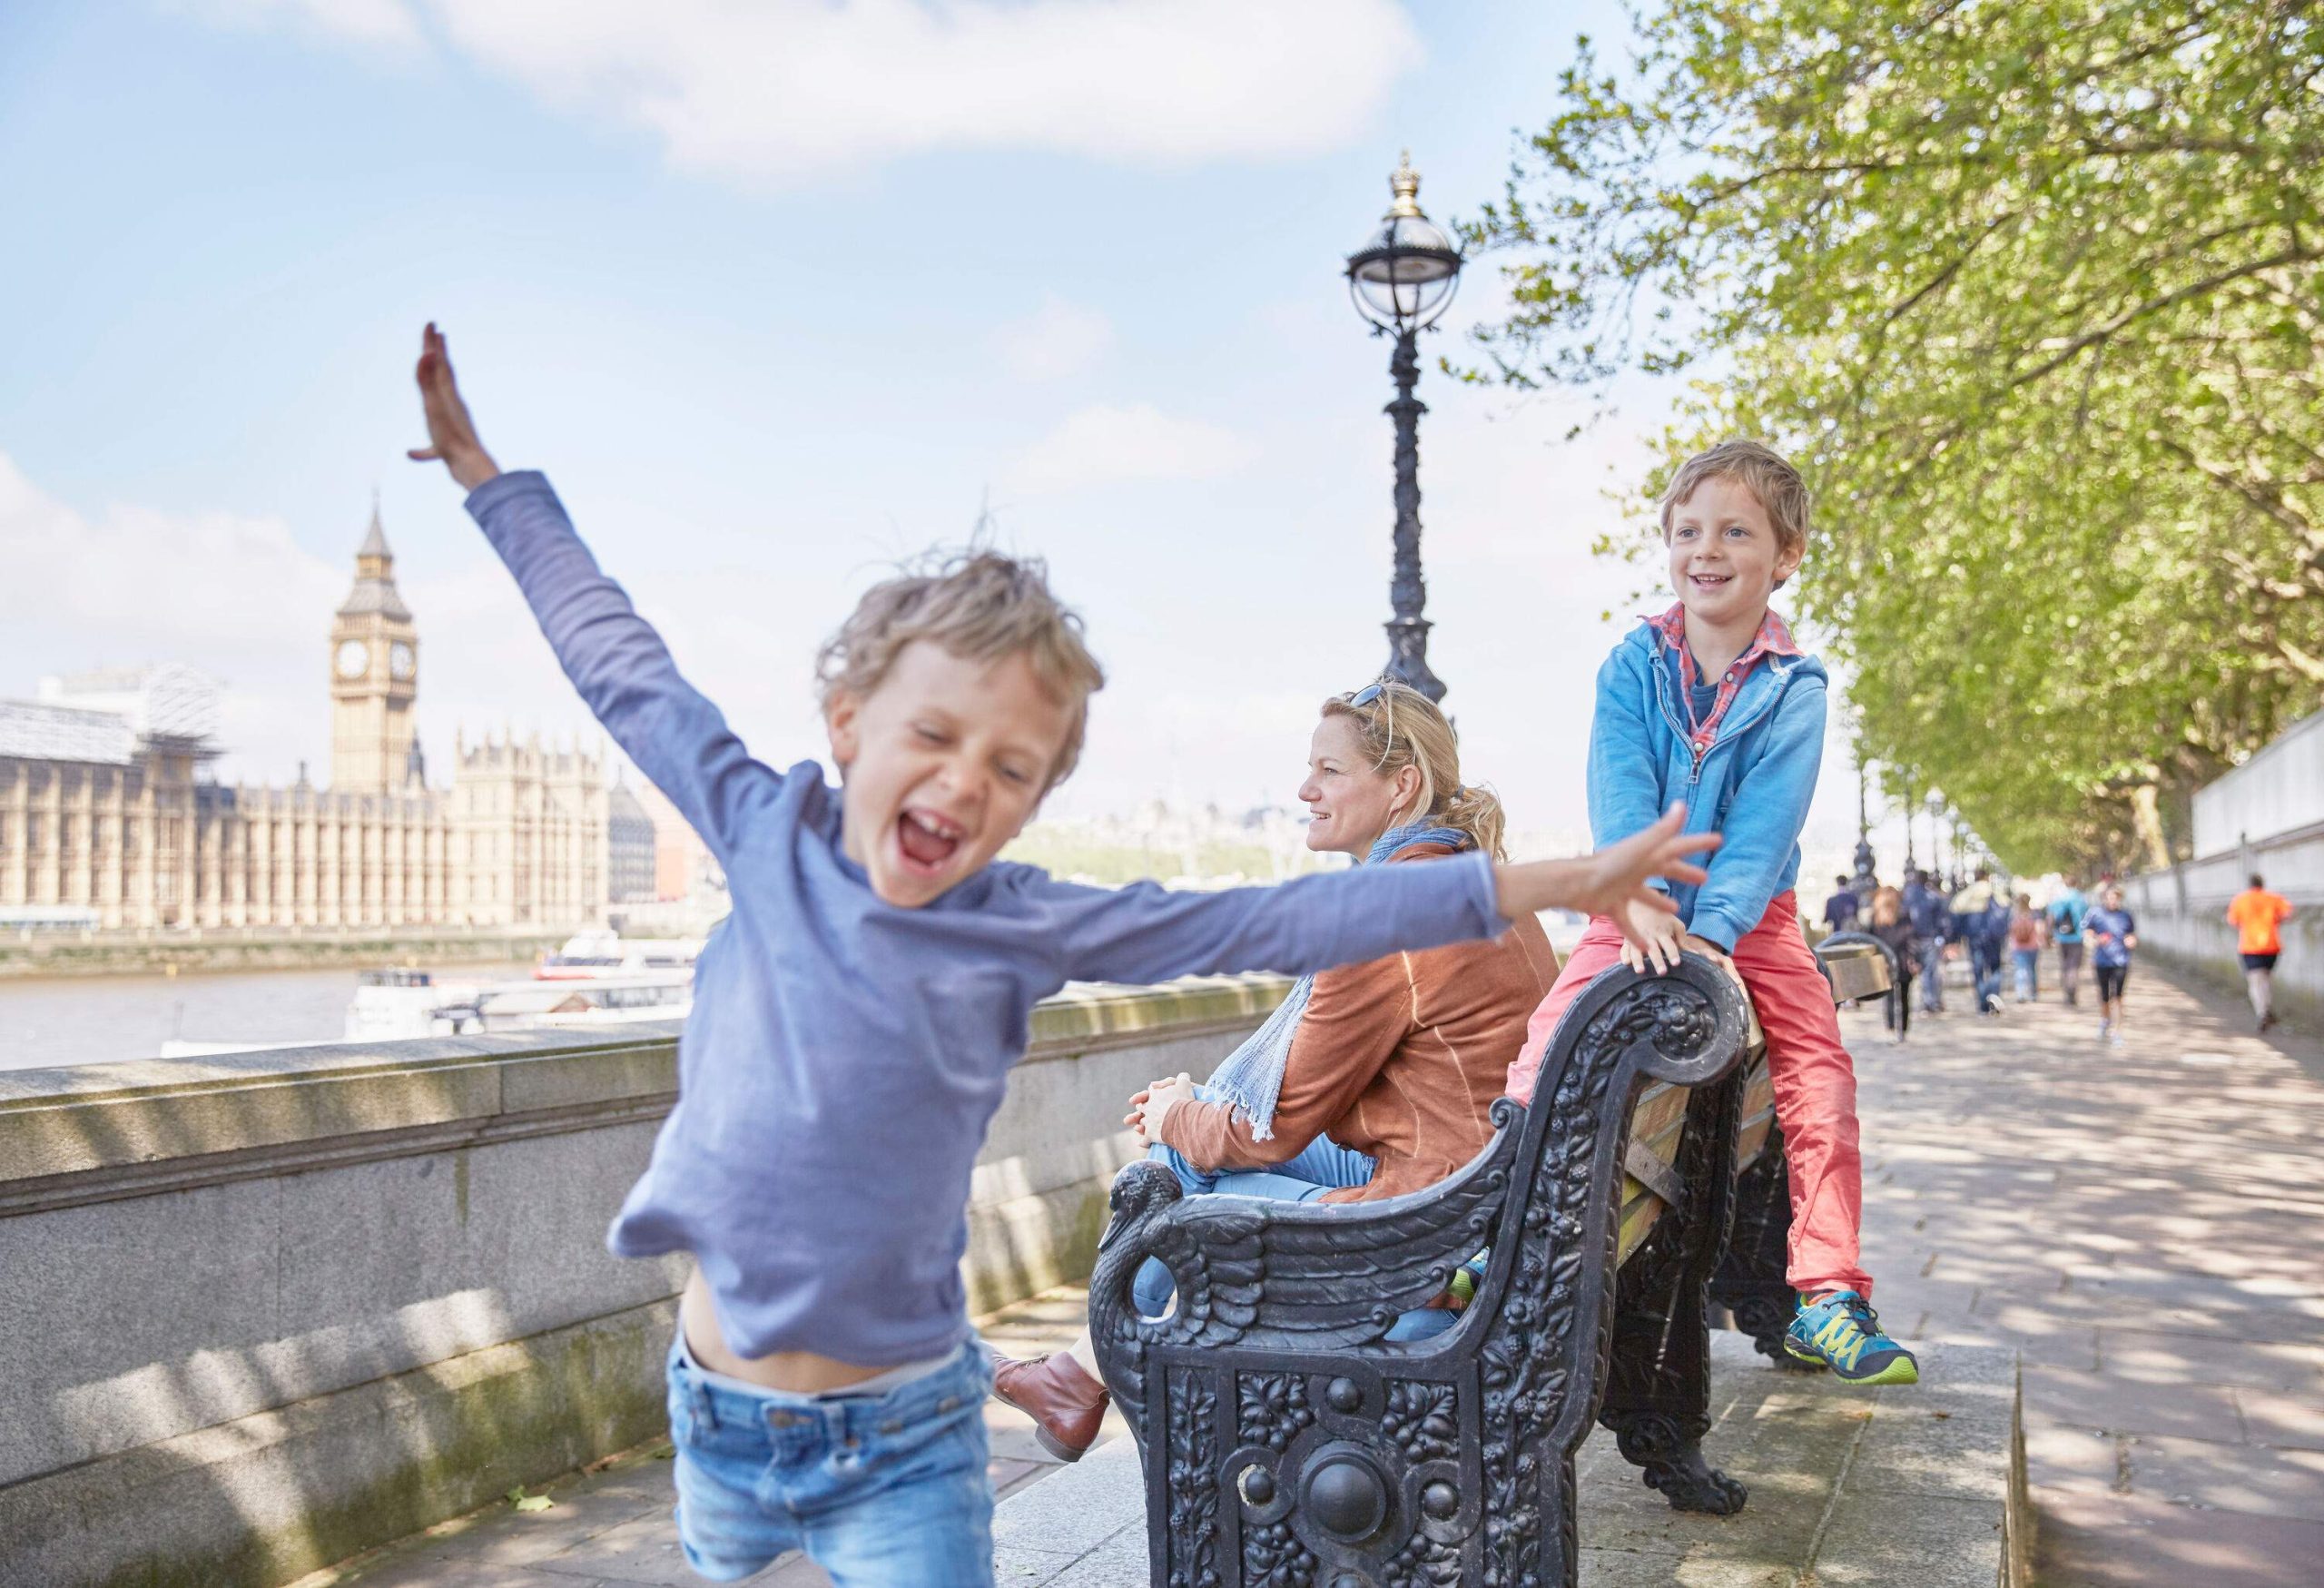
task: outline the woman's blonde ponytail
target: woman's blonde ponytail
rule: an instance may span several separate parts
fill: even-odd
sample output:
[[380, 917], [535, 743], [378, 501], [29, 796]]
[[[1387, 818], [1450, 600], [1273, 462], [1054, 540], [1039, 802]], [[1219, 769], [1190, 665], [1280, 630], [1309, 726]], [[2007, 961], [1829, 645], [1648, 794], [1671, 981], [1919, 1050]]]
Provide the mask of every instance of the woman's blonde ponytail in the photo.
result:
[[1415, 766], [1421, 776], [1420, 794], [1412, 810], [1397, 812], [1393, 819], [1399, 826], [1423, 821], [1466, 833], [1483, 853], [1495, 860], [1505, 859], [1505, 817], [1500, 799], [1488, 787], [1465, 785], [1461, 779], [1457, 737], [1448, 719], [1428, 697], [1401, 683], [1383, 680], [1370, 698], [1358, 706], [1350, 696], [1337, 696], [1323, 703], [1323, 716], [1344, 716], [1354, 723], [1376, 774], [1391, 776], [1406, 765]]

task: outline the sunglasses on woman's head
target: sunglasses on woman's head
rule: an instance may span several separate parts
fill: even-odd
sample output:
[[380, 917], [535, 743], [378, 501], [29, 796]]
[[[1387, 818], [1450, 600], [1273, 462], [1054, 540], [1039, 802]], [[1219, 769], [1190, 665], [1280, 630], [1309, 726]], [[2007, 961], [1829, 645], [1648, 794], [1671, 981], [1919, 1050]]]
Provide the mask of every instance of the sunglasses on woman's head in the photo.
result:
[[1366, 686], [1346, 697], [1347, 704], [1353, 706], [1361, 707], [1370, 705], [1381, 697], [1388, 686], [1388, 681], [1383, 680]]

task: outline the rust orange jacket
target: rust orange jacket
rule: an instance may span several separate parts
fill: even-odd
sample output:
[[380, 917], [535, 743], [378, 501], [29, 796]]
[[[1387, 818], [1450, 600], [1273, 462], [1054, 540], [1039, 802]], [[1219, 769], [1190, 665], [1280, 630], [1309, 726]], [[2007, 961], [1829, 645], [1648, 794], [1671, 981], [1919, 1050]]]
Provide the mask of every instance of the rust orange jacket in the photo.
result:
[[[1330, 1191], [1325, 1201], [1372, 1201], [1432, 1186], [1473, 1159], [1491, 1136], [1489, 1111], [1526, 1036], [1527, 1020], [1557, 980], [1557, 960], [1537, 920], [1528, 915], [1500, 938], [1396, 954], [1318, 974], [1286, 1062], [1269, 1139], [1254, 1139], [1247, 1119], [1228, 1105], [1183, 1100], [1163, 1116], [1158, 1139], [1205, 1169], [1269, 1169], [1294, 1157], [1319, 1134], [1377, 1159], [1375, 1177], [1364, 1186]], [[1418, 843], [1386, 864], [1452, 853], [1449, 846]]]

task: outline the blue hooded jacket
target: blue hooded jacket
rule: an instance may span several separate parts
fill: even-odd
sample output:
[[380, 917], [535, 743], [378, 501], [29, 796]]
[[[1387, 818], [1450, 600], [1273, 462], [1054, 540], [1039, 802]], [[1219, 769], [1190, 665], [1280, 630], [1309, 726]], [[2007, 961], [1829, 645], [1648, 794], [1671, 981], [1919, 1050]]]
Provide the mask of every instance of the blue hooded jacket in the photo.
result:
[[1588, 794], [1594, 845], [1603, 848], [1650, 825], [1674, 800], [1687, 801], [1686, 832], [1721, 832], [1723, 845], [1710, 856], [1703, 885], [1659, 883], [1673, 898], [1689, 931], [1727, 951], [1758, 924], [1774, 897], [1794, 887], [1801, 863], [1798, 843], [1820, 770], [1827, 709], [1827, 673], [1813, 656], [1767, 654], [1747, 673], [1708, 750], [1696, 756], [1671, 661], [1671, 645], [1650, 623], [1643, 622], [1614, 647], [1599, 674], [1588, 772]]

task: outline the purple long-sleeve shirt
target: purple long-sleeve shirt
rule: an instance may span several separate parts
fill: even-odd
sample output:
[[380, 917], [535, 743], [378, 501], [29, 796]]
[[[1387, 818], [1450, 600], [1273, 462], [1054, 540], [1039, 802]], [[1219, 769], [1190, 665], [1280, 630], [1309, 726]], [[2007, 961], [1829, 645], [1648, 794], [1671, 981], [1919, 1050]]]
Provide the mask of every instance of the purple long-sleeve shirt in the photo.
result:
[[920, 909], [884, 904], [841, 847], [841, 797], [812, 761], [781, 773], [750, 756], [714, 705], [682, 678], [662, 639], [596, 566], [543, 475], [503, 474], [472, 492], [467, 506], [512, 572], [566, 673], [608, 733], [691, 824], [727, 873], [733, 910], [697, 962], [694, 1002], [680, 1044], [680, 1098], [607, 1238], [612, 1251], [629, 1258], [690, 1250], [711, 1287], [727, 1344], [744, 1357], [797, 1349], [876, 1367], [941, 1356], [968, 1329], [960, 1272], [972, 1166], [1039, 1001], [1074, 979], [1142, 981], [1247, 969], [1304, 973], [1504, 930], [1484, 857], [1357, 868], [1264, 888], [1176, 894], [1148, 882], [1116, 891], [1062, 883], [1032, 866], [997, 861]]

